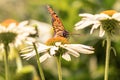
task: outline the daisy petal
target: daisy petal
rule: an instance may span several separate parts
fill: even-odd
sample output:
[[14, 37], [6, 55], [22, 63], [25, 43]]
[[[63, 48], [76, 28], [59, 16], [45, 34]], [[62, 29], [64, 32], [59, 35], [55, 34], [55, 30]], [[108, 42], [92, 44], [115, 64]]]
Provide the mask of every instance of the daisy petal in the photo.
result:
[[88, 26], [93, 24], [93, 21], [89, 20], [83, 20], [75, 24], [76, 27], [75, 28], [76, 30], [86, 28], [84, 27], [88, 27]]
[[59, 47], [54, 46], [50, 48], [50, 53], [51, 55], [55, 55], [56, 54], [56, 50], [60, 49], [59, 48]]
[[116, 13], [111, 17], [113, 18], [119, 21], [120, 21], [120, 13]]
[[93, 18], [94, 16], [94, 15], [87, 13], [82, 13], [84, 14], [79, 14], [79, 16], [87, 18]]
[[102, 14], [96, 14], [95, 16], [97, 20], [102, 20], [110, 18], [112, 17], [110, 17], [106, 14], [100, 13]]
[[56, 42], [55, 44], [56, 46], [60, 46], [61, 44], [61, 42]]
[[71, 57], [70, 57], [69, 53], [66, 53], [62, 55], [62, 58], [68, 61], [71, 61]]
[[25, 54], [20, 55], [24, 58], [23, 59], [29, 60], [31, 58], [36, 55], [34, 50], [33, 52], [32, 50], [32, 52]]
[[78, 52], [68, 47], [62, 45], [59, 47], [61, 47], [69, 51], [69, 55], [70, 54], [76, 57], [79, 57], [80, 55]]
[[38, 45], [37, 43], [37, 48], [39, 53], [45, 52], [51, 48], [51, 46], [47, 46], [43, 44], [39, 43]]
[[11, 23], [8, 27], [7, 29], [10, 30], [14, 29], [16, 27], [16, 23]]
[[23, 21], [19, 23], [18, 27], [23, 27], [28, 24], [28, 21]]
[[97, 21], [93, 26], [90, 31], [90, 34], [92, 34], [94, 29], [97, 29], [100, 25], [99, 21], [98, 23]]
[[105, 33], [105, 32], [102, 27], [102, 25], [100, 28], [99, 37], [103, 37]]
[[52, 57], [47, 53], [46, 53], [39, 58], [41, 63], [46, 60], [46, 59]]
[[[40, 53], [46, 53], [50, 47], [47, 46], [42, 44], [38, 44], [36, 45], [37, 47], [37, 51]], [[36, 55], [36, 54], [35, 50], [32, 51], [26, 54], [20, 55], [24, 57], [22, 58], [29, 59]], [[22, 49], [24, 50], [20, 52], [25, 52], [30, 50], [26, 50], [32, 47], [27, 47], [29, 48]]]
[[21, 53], [27, 53], [33, 51], [33, 46], [29, 46], [25, 48], [24, 48], [19, 52]]
[[80, 53], [89, 54], [95, 53], [94, 52], [94, 48], [93, 48], [90, 46], [88, 46], [80, 44], [66, 44], [65, 47], [69, 47], [71, 49]]

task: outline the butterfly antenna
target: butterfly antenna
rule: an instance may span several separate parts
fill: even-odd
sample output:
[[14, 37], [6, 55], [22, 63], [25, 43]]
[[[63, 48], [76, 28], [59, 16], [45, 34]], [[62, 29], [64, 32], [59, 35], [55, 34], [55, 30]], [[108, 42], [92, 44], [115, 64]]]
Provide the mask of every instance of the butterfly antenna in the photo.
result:
[[80, 35], [82, 34], [74, 33], [69, 33], [69, 35]]

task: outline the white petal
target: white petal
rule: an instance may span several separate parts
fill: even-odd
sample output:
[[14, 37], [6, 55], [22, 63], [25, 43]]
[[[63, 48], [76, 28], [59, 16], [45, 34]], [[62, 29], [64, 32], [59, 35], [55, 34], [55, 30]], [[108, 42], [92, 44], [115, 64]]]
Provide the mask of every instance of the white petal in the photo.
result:
[[87, 13], [82, 13], [84, 14], [79, 14], [79, 16], [87, 18], [93, 18], [94, 16], [94, 15]]
[[99, 14], [95, 15], [90, 14], [84, 13], [86, 14], [80, 14], [79, 16], [83, 17], [81, 21], [75, 24], [76, 27], [75, 28], [76, 30], [81, 29], [82, 29], [89, 26], [90, 25], [94, 24], [98, 24], [100, 16], [101, 17], [103, 17], [99, 15], [101, 14], [97, 15]]
[[16, 27], [16, 23], [13, 23], [9, 24], [10, 25], [6, 28], [9, 30], [11, 30], [15, 28]]
[[0, 33], [4, 31], [5, 32], [6, 31], [6, 27], [1, 25], [0, 26]]
[[62, 45], [59, 47], [61, 47], [69, 51], [69, 55], [70, 54], [76, 57], [79, 57], [80, 55], [78, 52], [68, 47]]
[[93, 21], [89, 20], [83, 20], [75, 24], [76, 27], [75, 28], [76, 30], [86, 28], [84, 27], [88, 27], [88, 26], [93, 24]]
[[67, 44], [63, 46], [68, 47], [71, 49], [80, 53], [89, 54], [95, 53], [94, 52], [94, 48], [93, 47], [80, 44]]
[[45, 52], [49, 50], [52, 46], [47, 46], [43, 44], [39, 43], [37, 44], [36, 44], [39, 54], [41, 52]]
[[22, 59], [24, 59], [28, 60], [34, 56], [36, 55], [35, 51], [32, 51], [32, 52], [20, 55], [24, 58]]
[[106, 14], [100, 13], [102, 14], [96, 14], [95, 16], [97, 21], [98, 20], [102, 20], [110, 18], [112, 18]]
[[18, 27], [23, 27], [28, 24], [28, 21], [23, 21], [19, 23]]
[[56, 54], [56, 50], [60, 49], [59, 48], [59, 47], [54, 46], [50, 48], [50, 53], [51, 55], [55, 55]]
[[98, 23], [97, 21], [92, 27], [90, 31], [90, 34], [92, 34], [94, 29], [97, 29], [100, 25], [99, 21]]
[[61, 44], [61, 42], [56, 42], [55, 44], [56, 46], [60, 46]]
[[47, 53], [46, 53], [39, 58], [41, 63], [46, 60], [46, 59], [52, 57]]
[[19, 38], [15, 40], [14, 44], [16, 48], [20, 45], [23, 43], [21, 42], [23, 41], [19, 40]]
[[69, 54], [68, 53], [64, 53], [62, 56], [62, 58], [68, 61], [71, 61], [71, 58]]
[[[40, 46], [36, 45], [37, 47], [38, 53], [44, 53], [48, 52], [48, 49], [51, 48], [42, 44], [40, 44], [38, 45]], [[36, 54], [35, 50], [32, 51], [26, 54], [20, 55], [24, 57], [22, 58], [29, 59], [36, 55]], [[29, 48], [29, 47], [28, 46], [28, 48]], [[26, 50], [26, 49], [25, 48], [25, 50]], [[23, 50], [23, 52], [24, 52], [24, 51]]]
[[111, 17], [113, 18], [119, 21], [120, 21], [120, 13], [116, 13]]
[[30, 46], [26, 47], [22, 49], [21, 49], [20, 53], [25, 53], [30, 52], [34, 50], [33, 47], [34, 46]]
[[105, 33], [105, 32], [102, 27], [101, 25], [100, 28], [99, 37], [103, 37]]
[[28, 43], [26, 44], [31, 44], [36, 42], [36, 38], [28, 37], [27, 38], [24, 42]]

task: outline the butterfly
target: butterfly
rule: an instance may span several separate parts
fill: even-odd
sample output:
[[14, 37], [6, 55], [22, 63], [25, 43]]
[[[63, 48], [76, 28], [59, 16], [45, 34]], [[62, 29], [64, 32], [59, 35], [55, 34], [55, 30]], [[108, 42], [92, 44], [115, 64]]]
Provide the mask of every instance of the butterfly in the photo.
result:
[[48, 12], [49, 12], [52, 18], [52, 24], [54, 31], [54, 37], [63, 37], [67, 38], [69, 35], [68, 31], [66, 31], [60, 19], [54, 11], [48, 4], [47, 6]]

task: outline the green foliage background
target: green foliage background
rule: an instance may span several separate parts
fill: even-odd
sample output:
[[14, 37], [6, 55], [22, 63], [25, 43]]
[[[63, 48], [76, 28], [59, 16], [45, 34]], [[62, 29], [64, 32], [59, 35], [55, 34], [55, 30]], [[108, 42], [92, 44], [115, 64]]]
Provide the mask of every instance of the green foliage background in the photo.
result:
[[[104, 10], [110, 9], [114, 9], [118, 11], [119, 13], [120, 9], [120, 4], [119, 6], [120, 0], [0, 0], [0, 22], [8, 18], [10, 18], [14, 19], [18, 21], [33, 19], [51, 24], [51, 18], [46, 8], [46, 5], [51, 5], [52, 7], [56, 12], [62, 21], [66, 29], [67, 30], [71, 33], [79, 34], [81, 35], [71, 35], [70, 37], [70, 41], [73, 43], [80, 43], [88, 45], [94, 46], [95, 50], [95, 53], [91, 55], [87, 55], [81, 54], [82, 55], [78, 58], [76, 58], [72, 57], [72, 61], [69, 62], [62, 60], [63, 78], [63, 80], [103, 80], [104, 74], [105, 50], [105, 46], [102, 46], [102, 41], [103, 43], [104, 38], [100, 38], [98, 37], [98, 33], [97, 29], [93, 35], [90, 35], [89, 32], [90, 28], [87, 28], [83, 30], [75, 31], [74, 28], [75, 23], [77, 23], [80, 19], [81, 18], [77, 15], [80, 13], [89, 13], [94, 14], [99, 13]], [[18, 73], [16, 73], [16, 67], [15, 60], [10, 61], [9, 66], [10, 64], [11, 76], [11, 80], [39, 80], [39, 78], [38, 74], [39, 74], [37, 66], [36, 59], [33, 58], [27, 61], [22, 59], [24, 66], [28, 66], [30, 68], [24, 68], [26, 69]], [[113, 38], [112, 45], [115, 49], [117, 53], [117, 55], [115, 56], [113, 51], [111, 51], [110, 63], [109, 80], [120, 80], [120, 37], [118, 36], [114, 38], [116, 39], [114, 40]], [[46, 61], [43, 63], [42, 64], [44, 69], [45, 75], [46, 80], [57, 80], [58, 78], [57, 79], [56, 65], [52, 62], [48, 66]], [[4, 80], [4, 64], [2, 59], [1, 58], [0, 65], [0, 80]], [[49, 69], [50, 65], [53, 66], [50, 68]], [[32, 67], [30, 66], [27, 65], [32, 65]]]

